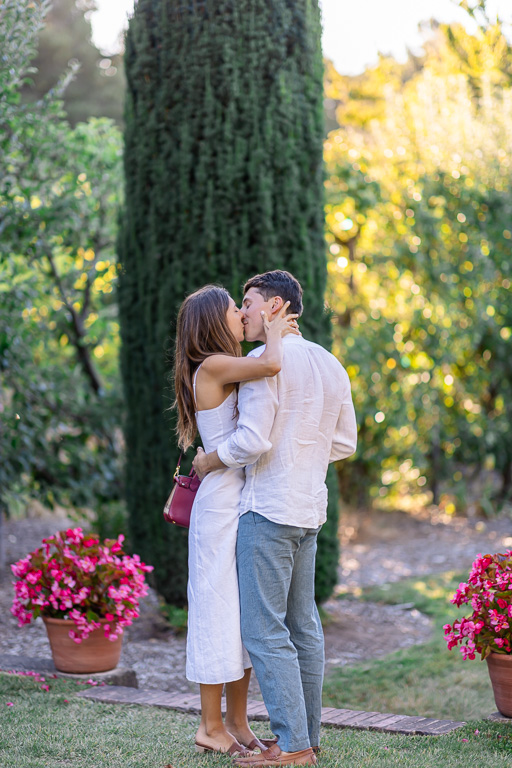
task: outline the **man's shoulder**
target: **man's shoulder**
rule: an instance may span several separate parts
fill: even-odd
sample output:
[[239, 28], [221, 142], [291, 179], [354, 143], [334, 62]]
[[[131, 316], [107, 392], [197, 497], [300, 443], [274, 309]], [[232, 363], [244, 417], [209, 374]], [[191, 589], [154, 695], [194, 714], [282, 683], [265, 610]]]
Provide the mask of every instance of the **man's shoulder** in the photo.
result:
[[281, 373], [285, 378], [289, 378], [291, 371], [294, 375], [300, 370], [307, 372], [313, 364], [322, 377], [326, 376], [338, 385], [344, 389], [349, 385], [349, 377], [343, 365], [335, 355], [323, 346], [315, 342], [301, 338], [301, 344], [295, 344], [285, 347]]
[[285, 357], [287, 358], [287, 362], [291, 362], [296, 354], [300, 352], [305, 355], [311, 354], [318, 355], [324, 359], [330, 361], [334, 364], [343, 367], [339, 360], [333, 354], [333, 353], [320, 344], [312, 341], [303, 337], [300, 337], [295, 340], [301, 343], [294, 343], [293, 345], [285, 346]]

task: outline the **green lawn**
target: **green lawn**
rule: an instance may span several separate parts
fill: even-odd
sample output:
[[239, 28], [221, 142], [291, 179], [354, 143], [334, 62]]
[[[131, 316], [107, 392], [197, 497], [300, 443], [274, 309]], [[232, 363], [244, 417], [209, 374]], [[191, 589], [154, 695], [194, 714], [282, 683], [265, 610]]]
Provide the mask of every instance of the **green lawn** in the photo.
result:
[[[464, 661], [458, 650], [448, 651], [443, 636], [443, 625], [462, 613], [448, 601], [464, 575], [450, 572], [365, 590], [360, 599], [396, 604], [412, 603], [419, 610], [431, 617], [434, 625], [433, 639], [426, 644], [412, 647], [364, 664], [336, 669], [327, 678], [324, 685], [324, 706], [463, 720], [484, 718], [496, 710], [486, 663], [479, 660]], [[378, 642], [378, 627], [375, 627], [375, 641]]]
[[[430, 642], [363, 665], [335, 670], [325, 682], [324, 705], [329, 706], [429, 716], [470, 721], [464, 728], [440, 737], [417, 737], [323, 728], [320, 768], [385, 768], [394, 766], [406, 768], [477, 768], [490, 765], [494, 768], [509, 768], [512, 763], [512, 723], [491, 723], [482, 719], [496, 710], [485, 663], [478, 661], [464, 662], [458, 652], [448, 652], [442, 637], [442, 625], [455, 615], [456, 609], [447, 601], [462, 578], [450, 573], [367, 590], [361, 599], [391, 603], [411, 603], [432, 617], [436, 625], [434, 637]], [[160, 768], [170, 762], [176, 768], [204, 768], [233, 765], [228, 757], [197, 755], [192, 748], [199, 718], [156, 708], [95, 703], [75, 696], [83, 687], [69, 681], [49, 679], [44, 682], [16, 675], [0, 674], [0, 767], [8, 768]], [[268, 735], [268, 724], [256, 723], [253, 728], [261, 736]], [[40, 689], [43, 684], [50, 684], [50, 691]], [[377, 643], [379, 630], [377, 625], [374, 635]]]
[[[192, 745], [199, 718], [156, 708], [95, 703], [76, 697], [76, 691], [83, 688], [67, 681], [49, 679], [50, 691], [42, 691], [40, 681], [0, 673], [0, 765], [4, 768], [160, 768], [170, 762], [177, 768], [208, 768], [215, 765], [228, 767], [232, 765], [228, 757], [196, 755]], [[473, 722], [463, 729], [441, 737], [415, 737], [323, 728], [321, 768], [349, 768], [401, 766], [405, 768], [474, 768], [491, 764], [494, 768], [508, 768], [512, 760], [512, 730], [508, 724]], [[256, 723], [255, 730], [261, 735], [268, 734], [268, 724]]]

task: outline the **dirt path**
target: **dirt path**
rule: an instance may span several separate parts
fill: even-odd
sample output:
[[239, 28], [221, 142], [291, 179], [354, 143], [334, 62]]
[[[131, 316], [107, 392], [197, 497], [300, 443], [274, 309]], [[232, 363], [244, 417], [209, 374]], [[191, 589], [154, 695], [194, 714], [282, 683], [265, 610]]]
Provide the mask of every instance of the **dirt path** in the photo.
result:
[[[355, 593], [363, 586], [394, 582], [407, 577], [449, 570], [465, 570], [479, 551], [497, 551], [512, 547], [512, 525], [509, 519], [483, 522], [438, 518], [431, 521], [397, 513], [373, 513], [369, 515], [343, 515], [341, 522], [342, 553], [339, 572], [341, 589]], [[396, 649], [425, 641], [431, 633], [430, 621], [418, 612], [405, 606], [384, 606], [368, 603], [363, 604], [353, 599], [331, 599], [324, 607], [332, 618], [325, 628], [327, 669], [367, 658], [382, 656]], [[144, 602], [140, 617], [127, 632], [120, 664], [136, 669], [140, 687], [182, 691], [195, 690], [196, 686], [187, 682], [184, 673], [186, 639], [166, 630], [158, 611], [158, 600], [152, 593]], [[49, 657], [50, 653], [45, 631], [40, 619], [31, 625], [18, 629], [16, 620], [9, 613], [12, 597], [11, 577], [4, 572], [0, 584], [0, 654]], [[64, 518], [6, 521], [5, 528], [7, 562], [13, 562], [39, 546], [42, 538], [69, 525]], [[257, 682], [251, 684], [251, 697], [258, 696]]]

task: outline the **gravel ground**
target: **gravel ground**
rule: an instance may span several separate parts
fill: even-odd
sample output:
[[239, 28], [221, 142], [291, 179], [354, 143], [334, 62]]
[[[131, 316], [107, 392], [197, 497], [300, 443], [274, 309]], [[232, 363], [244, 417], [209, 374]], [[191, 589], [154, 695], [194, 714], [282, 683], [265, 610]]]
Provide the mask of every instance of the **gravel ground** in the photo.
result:
[[[478, 552], [512, 548], [512, 525], [510, 520], [473, 521], [435, 517], [428, 520], [397, 513], [373, 513], [369, 515], [344, 515], [341, 522], [342, 554], [340, 565], [340, 592], [348, 590], [355, 595], [361, 587], [397, 581], [407, 577], [449, 570], [466, 570]], [[385, 655], [397, 648], [423, 642], [431, 635], [429, 619], [407, 606], [384, 606], [351, 599], [332, 599], [323, 606], [331, 617], [325, 628], [327, 669]], [[159, 613], [157, 596], [151, 592], [141, 605], [141, 616], [125, 633], [121, 665], [135, 670], [141, 688], [169, 690], [182, 692], [195, 691], [197, 687], [185, 679], [185, 637], [169, 631]], [[9, 611], [13, 593], [9, 571], [5, 571], [0, 583], [0, 654], [50, 658], [50, 650], [42, 620], [19, 629]], [[7, 520], [4, 526], [6, 562], [11, 564], [39, 546], [43, 537], [68, 526], [70, 522], [61, 516], [23, 520]], [[250, 694], [253, 698], [259, 695], [257, 681], [252, 681]]]
[[478, 553], [503, 551], [503, 549], [512, 549], [512, 519], [504, 517], [485, 520], [451, 517], [438, 513], [414, 516], [406, 513], [374, 512], [363, 514], [342, 514], [340, 522], [341, 554], [339, 573], [340, 588], [356, 592], [361, 587], [399, 581], [409, 577], [454, 570], [463, 572], [468, 569]]

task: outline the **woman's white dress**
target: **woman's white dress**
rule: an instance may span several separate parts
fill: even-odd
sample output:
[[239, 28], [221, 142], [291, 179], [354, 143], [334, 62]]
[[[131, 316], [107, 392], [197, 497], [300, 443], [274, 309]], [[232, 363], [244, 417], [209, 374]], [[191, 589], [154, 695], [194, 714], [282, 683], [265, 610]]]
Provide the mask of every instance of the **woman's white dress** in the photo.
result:
[[[239, 597], [236, 564], [236, 543], [239, 515], [239, 503], [244, 481], [244, 469], [226, 469], [209, 473], [202, 482], [196, 495], [191, 515], [189, 535], [188, 625], [186, 675], [190, 681], [206, 684], [218, 684], [240, 679], [251, 663], [241, 640]], [[236, 389], [220, 406], [196, 413], [198, 428], [204, 449], [207, 453], [212, 451], [236, 429]]]

